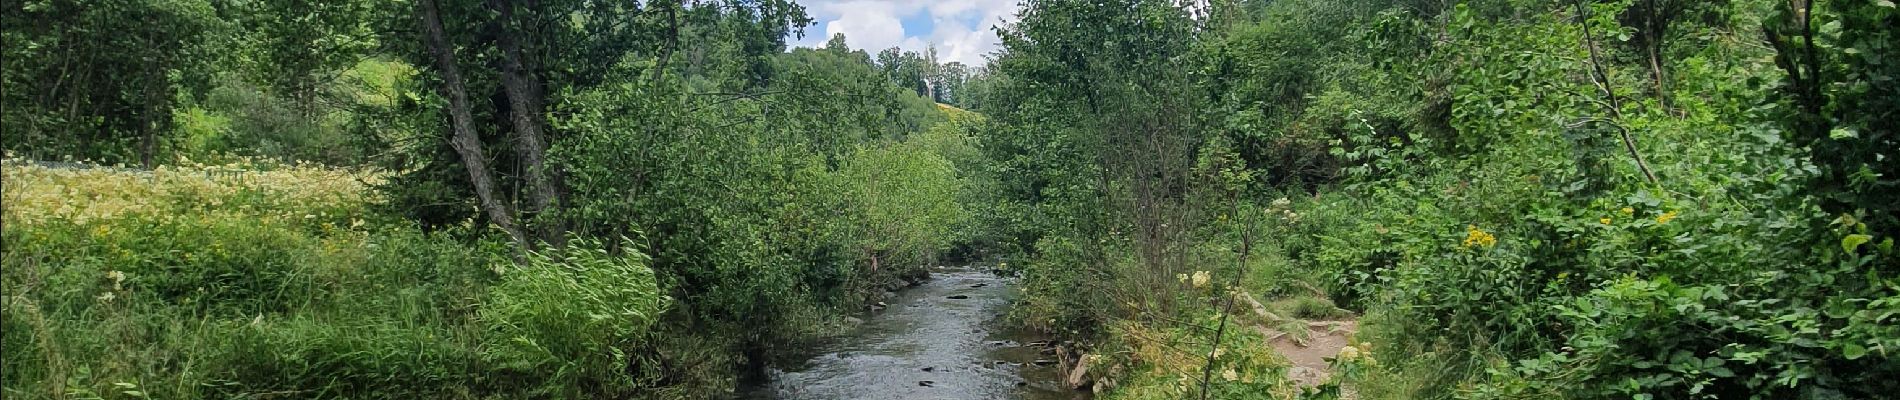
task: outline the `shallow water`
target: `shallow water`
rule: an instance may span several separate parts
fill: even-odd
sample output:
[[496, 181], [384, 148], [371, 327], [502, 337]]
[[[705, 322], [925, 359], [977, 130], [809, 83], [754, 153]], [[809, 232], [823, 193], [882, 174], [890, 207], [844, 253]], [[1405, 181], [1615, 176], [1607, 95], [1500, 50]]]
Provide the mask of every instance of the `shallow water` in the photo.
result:
[[1053, 356], [1043, 354], [1040, 348], [1025, 344], [1042, 338], [1006, 328], [1001, 320], [1017, 291], [1013, 280], [971, 269], [936, 269], [931, 279], [888, 300], [889, 308], [871, 313], [853, 331], [810, 350], [808, 358], [767, 371], [768, 381], [748, 390], [745, 398], [762, 400], [901, 399], [1021, 399], [1025, 400], [1086, 399], [1084, 394], [1063, 388]]

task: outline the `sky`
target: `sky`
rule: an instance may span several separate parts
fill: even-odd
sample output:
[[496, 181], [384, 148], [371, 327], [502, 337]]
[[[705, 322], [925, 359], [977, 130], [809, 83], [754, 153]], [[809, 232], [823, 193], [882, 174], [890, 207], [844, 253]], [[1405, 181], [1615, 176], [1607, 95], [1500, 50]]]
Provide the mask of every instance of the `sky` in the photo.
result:
[[986, 64], [984, 57], [999, 46], [997, 37], [991, 27], [1004, 21], [1013, 21], [1018, 0], [801, 0], [817, 24], [806, 29], [805, 38], [793, 40], [793, 46], [820, 47], [835, 33], [844, 33], [851, 48], [865, 50], [872, 54], [894, 46], [919, 53], [933, 44], [937, 49], [940, 62], [957, 61], [974, 66]]

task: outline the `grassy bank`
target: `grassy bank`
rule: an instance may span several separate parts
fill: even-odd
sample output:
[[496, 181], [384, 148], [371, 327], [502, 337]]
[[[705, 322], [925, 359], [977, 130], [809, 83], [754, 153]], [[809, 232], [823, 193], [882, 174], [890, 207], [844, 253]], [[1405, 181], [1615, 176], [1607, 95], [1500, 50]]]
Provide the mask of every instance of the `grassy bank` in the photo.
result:
[[90, 166], [52, 168], [9, 160], [4, 166], [4, 328], [6, 396], [24, 398], [226, 398], [243, 397], [450, 398], [556, 396], [637, 383], [620, 371], [665, 302], [639, 256], [570, 250], [561, 260], [538, 256], [516, 268], [498, 246], [460, 240], [450, 233], [427, 234], [370, 211], [379, 175], [304, 165], [267, 164], [171, 167], [143, 172]]

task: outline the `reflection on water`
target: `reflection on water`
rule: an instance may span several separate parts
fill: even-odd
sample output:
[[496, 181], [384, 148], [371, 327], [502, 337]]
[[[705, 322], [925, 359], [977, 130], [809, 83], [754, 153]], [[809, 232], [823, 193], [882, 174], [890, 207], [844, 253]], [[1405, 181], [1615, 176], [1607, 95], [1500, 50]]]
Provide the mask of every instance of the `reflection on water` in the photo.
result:
[[1044, 365], [1055, 358], [1034, 347], [1023, 346], [1037, 337], [1005, 328], [1001, 320], [1016, 291], [1013, 280], [980, 271], [964, 269], [935, 270], [932, 279], [887, 301], [890, 308], [867, 315], [863, 324], [850, 333], [810, 350], [810, 358], [768, 371], [769, 381], [747, 391], [746, 397], [753, 399], [803, 400], [860, 399], [1022, 399], [1026, 400], [1087, 399], [1085, 394], [1063, 388], [1055, 365]]

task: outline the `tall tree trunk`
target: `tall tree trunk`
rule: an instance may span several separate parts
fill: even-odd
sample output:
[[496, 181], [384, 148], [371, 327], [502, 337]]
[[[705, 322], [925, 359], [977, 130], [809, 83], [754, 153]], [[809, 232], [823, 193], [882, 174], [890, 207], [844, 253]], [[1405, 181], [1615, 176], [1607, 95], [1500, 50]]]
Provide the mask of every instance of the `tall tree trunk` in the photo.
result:
[[545, 215], [557, 206], [558, 191], [552, 172], [546, 162], [547, 143], [542, 113], [545, 101], [541, 83], [524, 61], [523, 41], [531, 43], [530, 30], [524, 29], [525, 21], [517, 19], [513, 0], [491, 0], [490, 4], [498, 11], [502, 28], [497, 35], [497, 42], [501, 48], [503, 57], [501, 80], [510, 110], [510, 121], [517, 137], [515, 143], [517, 155], [525, 168], [525, 180], [529, 188], [529, 201], [527, 209], [523, 210], [540, 239], [549, 243], [559, 243], [565, 233], [564, 227], [553, 217]]
[[[161, 92], [163, 88], [160, 84], [153, 83], [164, 76], [162, 69], [147, 77], [147, 81], [143, 88], [145, 100], [140, 106], [143, 110], [140, 117], [139, 130], [141, 134], [139, 150], [141, 165], [144, 169], [150, 170], [154, 168], [157, 148], [157, 136], [160, 129], [159, 114], [162, 108], [158, 104], [162, 101]], [[160, 65], [156, 63], [152, 65]]]
[[1672, 113], [1664, 72], [1660, 59], [1660, 54], [1667, 31], [1671, 19], [1675, 17], [1669, 9], [1661, 8], [1656, 4], [1658, 0], [1646, 0], [1645, 5], [1648, 15], [1644, 18], [1646, 22], [1643, 32], [1645, 39], [1643, 45], [1647, 53], [1658, 103], [1666, 113]]
[[143, 168], [149, 170], [154, 168], [155, 164], [155, 159], [154, 154], [156, 150], [156, 130], [149, 114], [140, 125], [142, 131], [140, 145], [140, 161]]
[[1660, 62], [1658, 47], [1661, 47], [1660, 42], [1647, 47], [1650, 65], [1656, 93], [1661, 106], [1666, 112], [1671, 109], [1669, 94], [1666, 87], [1664, 72]]
[[427, 46], [434, 55], [442, 80], [441, 92], [448, 98], [453, 136], [449, 142], [460, 156], [469, 175], [482, 209], [487, 213], [493, 223], [505, 231], [523, 252], [529, 249], [527, 238], [515, 224], [512, 212], [495, 194], [493, 178], [485, 158], [481, 142], [474, 130], [472, 117], [464, 83], [455, 59], [454, 51], [447, 42], [435, 0], [419, 0], [420, 22], [424, 31]]

